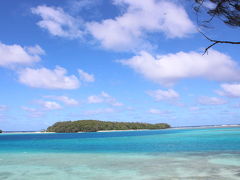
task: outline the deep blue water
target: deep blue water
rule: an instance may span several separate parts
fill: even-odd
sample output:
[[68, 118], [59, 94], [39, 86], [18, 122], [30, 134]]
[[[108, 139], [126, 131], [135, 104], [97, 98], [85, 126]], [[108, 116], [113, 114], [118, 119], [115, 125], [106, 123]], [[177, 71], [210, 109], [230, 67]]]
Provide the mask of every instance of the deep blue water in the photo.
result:
[[81, 152], [94, 153], [101, 152], [112, 153], [116, 152], [117, 153], [121, 152], [126, 153], [150, 153], [173, 152], [201, 152], [206, 151], [221, 152], [225, 151], [232, 152], [240, 152], [240, 127], [234, 128], [194, 129], [180, 129], [158, 130], [133, 131], [113, 132], [80, 133], [72, 133], [66, 134], [62, 133], [44, 134], [0, 134], [0, 153], [11, 152], [47, 152], [72, 153]]

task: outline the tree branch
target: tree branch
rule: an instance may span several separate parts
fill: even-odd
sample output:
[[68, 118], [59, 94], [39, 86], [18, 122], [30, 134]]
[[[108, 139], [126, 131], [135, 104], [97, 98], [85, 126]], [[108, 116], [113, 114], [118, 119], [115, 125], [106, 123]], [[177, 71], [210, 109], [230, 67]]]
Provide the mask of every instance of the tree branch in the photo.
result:
[[226, 44], [240, 44], [240, 42], [232, 41], [228, 41], [214, 40], [210, 38], [200, 31], [199, 31], [205, 38], [211, 42], [214, 42], [206, 48], [203, 54], [203, 55], [207, 53], [210, 48], [217, 44], [221, 44], [225, 43]]

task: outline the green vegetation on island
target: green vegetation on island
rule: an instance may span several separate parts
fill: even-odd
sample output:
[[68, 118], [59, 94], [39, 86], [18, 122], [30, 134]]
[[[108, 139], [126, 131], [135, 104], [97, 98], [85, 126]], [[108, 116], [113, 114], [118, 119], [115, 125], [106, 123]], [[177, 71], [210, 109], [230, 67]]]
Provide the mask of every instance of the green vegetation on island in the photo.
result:
[[113, 122], [94, 120], [80, 120], [76, 121], [71, 121], [57, 122], [53, 125], [47, 128], [47, 132], [66, 133], [86, 132], [92, 132], [108, 130], [129, 130], [148, 129], [163, 129], [170, 128], [170, 125], [169, 125], [165, 123], [151, 124], [147, 123], [127, 122]]
[[0, 133], [2, 133], [2, 130], [0, 128]]

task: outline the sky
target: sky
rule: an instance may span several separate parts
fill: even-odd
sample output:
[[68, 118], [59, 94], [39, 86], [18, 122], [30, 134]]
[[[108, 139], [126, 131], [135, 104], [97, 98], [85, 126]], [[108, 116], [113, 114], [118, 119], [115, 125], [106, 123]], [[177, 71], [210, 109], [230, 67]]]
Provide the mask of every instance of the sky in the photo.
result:
[[[202, 27], [200, 22], [209, 18], [203, 13], [197, 16], [193, 9], [193, 1], [171, 0], [73, 0], [58, 1], [44, 0], [40, 1], [30, 0], [9, 0], [0, 2], [0, 129], [7, 131], [22, 130], [42, 130], [58, 121], [91, 119], [109, 121], [160, 123], [167, 123], [174, 127], [179, 126], [186, 126], [232, 124], [240, 124], [240, 45], [215, 45], [203, 56], [204, 49], [211, 43], [198, 32], [203, 32], [213, 39], [230, 40], [235, 41], [239, 40], [239, 28], [232, 28], [225, 25], [216, 17], [209, 25], [209, 29]], [[206, 3], [203, 7], [212, 7], [211, 3]]]

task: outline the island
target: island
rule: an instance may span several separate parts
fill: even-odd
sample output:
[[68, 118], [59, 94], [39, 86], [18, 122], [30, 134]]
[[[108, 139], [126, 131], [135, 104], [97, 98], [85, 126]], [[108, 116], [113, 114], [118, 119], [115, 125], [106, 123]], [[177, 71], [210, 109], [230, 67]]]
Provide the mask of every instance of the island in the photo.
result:
[[69, 121], [57, 122], [51, 126], [47, 128], [46, 132], [66, 133], [88, 132], [106, 131], [117, 130], [133, 130], [152, 129], [163, 129], [170, 128], [170, 125], [163, 123], [152, 124], [148, 123], [130, 122], [112, 122], [108, 121], [90, 120], [80, 120], [76, 121]]
[[0, 133], [2, 133], [3, 132], [0, 128]]

